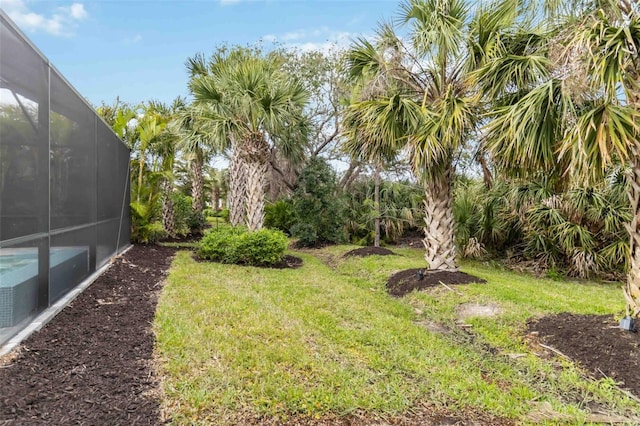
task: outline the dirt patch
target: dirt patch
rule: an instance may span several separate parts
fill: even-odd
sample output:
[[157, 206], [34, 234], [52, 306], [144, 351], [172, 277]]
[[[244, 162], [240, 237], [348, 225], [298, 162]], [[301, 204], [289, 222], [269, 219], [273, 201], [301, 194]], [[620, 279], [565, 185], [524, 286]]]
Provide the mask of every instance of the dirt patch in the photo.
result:
[[[300, 268], [303, 264], [303, 260], [298, 257], [290, 255], [285, 255], [281, 261], [276, 263], [272, 265], [250, 265], [253, 267], [263, 268], [282, 269], [295, 269]], [[211, 263], [216, 261], [200, 258], [196, 253], [192, 253], [192, 257], [196, 262], [203, 263]], [[240, 267], [245, 265], [239, 264]]]
[[424, 244], [423, 242], [424, 236], [409, 236], [403, 237], [398, 239], [395, 244], [400, 247], [406, 247], [420, 249], [424, 249]]
[[491, 317], [499, 315], [502, 311], [498, 306], [494, 305], [482, 305], [474, 303], [466, 303], [459, 306], [457, 310], [457, 314], [458, 318], [463, 320], [468, 318], [475, 317]]
[[0, 424], [68, 424], [155, 425], [161, 423], [156, 379], [151, 368], [154, 337], [151, 328], [157, 302], [157, 296], [175, 252], [172, 248], [153, 246], [134, 246], [121, 257], [82, 294], [51, 321], [47, 326], [24, 342], [18, 355], [0, 369]]
[[303, 263], [302, 259], [298, 257], [290, 255], [285, 255], [281, 261], [275, 264], [267, 267], [269, 268], [280, 269], [296, 269], [302, 267]]
[[578, 363], [596, 378], [610, 377], [620, 383], [620, 387], [628, 389], [636, 396], [640, 398], [640, 333], [633, 333], [618, 329], [618, 323], [611, 316], [579, 315], [564, 313], [534, 320], [528, 323], [529, 331], [537, 333], [537, 337], [542, 343], [551, 347]]
[[390, 255], [395, 255], [395, 253], [385, 248], [379, 247], [363, 247], [356, 249], [352, 250], [344, 254], [343, 257], [364, 257], [374, 255], [379, 255], [383, 256]]
[[200, 241], [204, 234], [199, 232], [194, 233], [190, 233], [184, 236], [176, 237], [168, 237], [161, 240], [160, 243], [192, 243]]
[[446, 326], [440, 323], [428, 320], [423, 320], [416, 323], [423, 327], [430, 332], [440, 334], [448, 334], [452, 331]]
[[[431, 271], [417, 268], [401, 271], [391, 276], [386, 285], [388, 293], [394, 296], [401, 297], [415, 290], [421, 290], [443, 284], [450, 285], [476, 283], [486, 283], [486, 281], [477, 277], [458, 271]], [[424, 272], [422, 278], [418, 277], [420, 272]]]
[[512, 420], [493, 416], [480, 412], [475, 412], [470, 410], [453, 413], [446, 408], [432, 407], [427, 403], [423, 402], [411, 409], [409, 414], [390, 416], [384, 416], [360, 411], [344, 416], [338, 416], [330, 414], [317, 418], [311, 418], [298, 415], [293, 415], [284, 419], [273, 417], [257, 416], [250, 414], [243, 415], [240, 413], [234, 420], [234, 424], [243, 425], [278, 426], [370, 426], [374, 425], [387, 426], [478, 426], [482, 425], [507, 426], [515, 424]]

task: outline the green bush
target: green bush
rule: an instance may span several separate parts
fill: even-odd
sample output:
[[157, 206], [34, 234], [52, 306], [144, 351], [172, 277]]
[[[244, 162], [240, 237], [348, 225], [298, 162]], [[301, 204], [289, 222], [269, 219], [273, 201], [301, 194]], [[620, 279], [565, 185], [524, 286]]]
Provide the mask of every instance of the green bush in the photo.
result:
[[291, 236], [291, 227], [296, 223], [292, 200], [286, 199], [282, 199], [265, 206], [265, 213], [264, 226], [271, 229], [278, 229]]
[[272, 265], [282, 260], [289, 241], [285, 234], [278, 230], [263, 229], [255, 232], [249, 232], [243, 227], [224, 227], [210, 230], [201, 240], [198, 247], [198, 254], [201, 258], [226, 263], [260, 266]]
[[293, 199], [293, 208], [296, 215], [296, 223], [291, 229], [292, 236], [299, 238], [299, 244], [305, 246], [312, 246], [323, 243], [340, 243], [346, 241], [346, 236], [344, 228], [345, 220], [345, 202], [338, 194], [335, 173], [324, 159], [313, 157], [302, 171]]
[[538, 268], [551, 271], [551, 275], [561, 273], [581, 278], [599, 276], [609, 279], [623, 276], [628, 266], [629, 236], [625, 226], [633, 217], [629, 202], [626, 196], [626, 181], [617, 179], [615, 170], [609, 179], [592, 187], [561, 187], [544, 175], [538, 175], [537, 179], [500, 182], [488, 190], [481, 181], [456, 182], [453, 207], [456, 241], [460, 253], [467, 257], [478, 257], [478, 253], [485, 253], [495, 258], [508, 257], [511, 261], [524, 260], [535, 263]]
[[218, 212], [214, 209], [210, 208], [205, 208], [203, 211], [203, 215], [206, 217], [216, 217], [218, 216]]
[[130, 206], [131, 218], [131, 238], [132, 242], [141, 243], [154, 243], [166, 236], [162, 223], [156, 220], [157, 214], [157, 203], [152, 202], [148, 203], [131, 202]]
[[193, 213], [193, 210], [191, 206], [191, 198], [180, 193], [174, 193], [172, 196], [172, 200], [174, 212], [174, 216], [176, 229], [176, 233], [183, 236], [188, 234], [190, 230], [189, 221], [190, 223], [190, 217]]
[[225, 220], [225, 222], [229, 222], [230, 213], [229, 209], [221, 209], [218, 213], [218, 217], [219, 217]]

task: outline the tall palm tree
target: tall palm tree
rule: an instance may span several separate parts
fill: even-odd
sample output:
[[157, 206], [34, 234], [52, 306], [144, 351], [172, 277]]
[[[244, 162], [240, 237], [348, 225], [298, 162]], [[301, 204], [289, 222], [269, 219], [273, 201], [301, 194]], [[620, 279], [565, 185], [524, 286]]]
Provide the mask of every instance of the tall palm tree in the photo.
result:
[[154, 144], [162, 138], [168, 122], [161, 115], [154, 104], [150, 102], [145, 108], [144, 115], [139, 118], [137, 127], [138, 131], [137, 158], [138, 167], [136, 197], [136, 202], [141, 202], [143, 184], [145, 169], [149, 166], [148, 161], [148, 157], [151, 153]]
[[[504, 101], [493, 110], [492, 120], [486, 127], [485, 144], [499, 166], [505, 169], [515, 166], [519, 175], [542, 169], [567, 181], [570, 176], [584, 182], [601, 180], [610, 166], [622, 163], [630, 166], [629, 193], [634, 218], [627, 227], [630, 235], [630, 268], [624, 293], [629, 314], [640, 318], [640, 145], [637, 140], [640, 129], [640, 89], [637, 82], [640, 71], [640, 15], [637, 3], [622, 1], [586, 2], [583, 7], [572, 10], [563, 25], [533, 36], [519, 31], [507, 35], [506, 40], [510, 40], [494, 52], [494, 56], [480, 72], [486, 80], [495, 82], [485, 92]], [[524, 56], [526, 60], [516, 61], [512, 59]], [[547, 44], [556, 49], [544, 49]]]
[[226, 196], [228, 173], [227, 169], [220, 169], [209, 167], [206, 171], [208, 187], [211, 193], [211, 202], [212, 206], [215, 211], [220, 211]]
[[380, 32], [380, 39], [394, 47], [392, 55], [379, 55], [374, 45], [364, 40], [359, 40], [353, 48], [348, 60], [351, 73], [359, 74], [372, 73], [378, 78], [395, 81], [395, 93], [369, 101], [353, 103], [350, 108], [361, 123], [366, 123], [366, 132], [371, 142], [401, 141], [408, 149], [414, 172], [424, 181], [425, 237], [425, 259], [432, 270], [456, 270], [452, 206], [452, 182], [454, 170], [454, 153], [461, 148], [476, 128], [477, 112], [472, 90], [469, 86], [468, 53], [466, 46], [470, 31], [468, 23], [468, 9], [464, 0], [408, 0], [402, 3], [400, 21], [410, 27], [411, 47], [405, 46], [391, 27], [385, 25]]
[[188, 61], [187, 65], [192, 76], [189, 84], [197, 114], [206, 124], [208, 132], [215, 137], [221, 147], [232, 150], [230, 169], [231, 223], [238, 223], [242, 205], [244, 212], [244, 222], [250, 231], [262, 228], [264, 217], [265, 181], [272, 147], [276, 146], [283, 155], [291, 159], [300, 158], [302, 151], [300, 134], [304, 132], [304, 119], [302, 111], [309, 97], [302, 85], [282, 71], [283, 59], [276, 51], [265, 55], [258, 51], [236, 47], [229, 50], [221, 47], [207, 63], [202, 56], [196, 56]]
[[162, 194], [162, 221], [165, 232], [171, 237], [175, 237], [177, 232], [175, 215], [172, 197], [174, 190], [174, 169], [175, 161], [178, 150], [179, 134], [173, 131], [172, 127], [168, 125], [174, 117], [186, 108], [185, 100], [179, 97], [174, 100], [170, 106], [157, 102], [152, 102], [155, 112], [162, 118], [165, 125], [165, 131], [161, 134], [153, 148], [158, 157], [158, 171], [162, 176], [161, 192]]
[[220, 144], [216, 137], [207, 131], [205, 124], [200, 120], [198, 109], [192, 104], [185, 106], [178, 109], [170, 125], [172, 131], [178, 138], [177, 146], [181, 153], [187, 161], [189, 172], [191, 176], [191, 188], [192, 208], [198, 219], [197, 229], [193, 231], [200, 231], [204, 224], [204, 217], [203, 213], [204, 203], [204, 176], [203, 176], [205, 165], [213, 155], [220, 150]]
[[[344, 141], [342, 147], [353, 159], [373, 164], [374, 182], [374, 208], [376, 215], [374, 222], [374, 247], [380, 247], [380, 218], [381, 214], [380, 203], [380, 186], [382, 166], [385, 161], [390, 162], [396, 158], [400, 146], [397, 140], [391, 140], [375, 139], [380, 136], [368, 131], [366, 122], [361, 121], [362, 117], [361, 112], [355, 104], [361, 101], [369, 100], [388, 95], [395, 86], [394, 82], [386, 77], [393, 72], [393, 68], [399, 66], [392, 61], [399, 58], [398, 46], [393, 36], [387, 37], [381, 36], [375, 46], [362, 38], [360, 44], [347, 52], [347, 58], [349, 65], [349, 79], [353, 86], [350, 102], [354, 107], [348, 108], [344, 111], [342, 120]], [[375, 58], [378, 64], [385, 66], [384, 70], [373, 70], [355, 65], [363, 57], [367, 59]]]

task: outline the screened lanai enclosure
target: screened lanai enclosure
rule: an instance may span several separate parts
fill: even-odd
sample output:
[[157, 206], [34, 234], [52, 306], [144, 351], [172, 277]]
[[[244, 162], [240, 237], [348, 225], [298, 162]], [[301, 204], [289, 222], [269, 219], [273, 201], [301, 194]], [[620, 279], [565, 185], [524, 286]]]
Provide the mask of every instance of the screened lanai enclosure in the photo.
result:
[[88, 104], [0, 10], [0, 345], [30, 322], [39, 313], [50, 306], [108, 262], [110, 258], [129, 245], [129, 150]]

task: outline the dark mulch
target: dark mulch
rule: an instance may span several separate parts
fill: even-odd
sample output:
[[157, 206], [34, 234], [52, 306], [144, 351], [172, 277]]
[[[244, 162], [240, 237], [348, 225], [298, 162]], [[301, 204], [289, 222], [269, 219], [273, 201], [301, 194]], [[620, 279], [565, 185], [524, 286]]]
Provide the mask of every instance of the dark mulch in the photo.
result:
[[[437, 286], [441, 283], [448, 285], [476, 283], [487, 283], [483, 279], [458, 271], [453, 272], [449, 271], [432, 271], [421, 269], [409, 269], [397, 273], [391, 276], [387, 282], [387, 292], [394, 296], [401, 297], [415, 290], [422, 290], [430, 287]], [[424, 271], [423, 279], [419, 279], [417, 275], [419, 271]]]
[[[284, 269], [295, 269], [300, 268], [303, 264], [303, 260], [298, 257], [290, 255], [285, 255], [281, 261], [275, 264], [271, 265], [251, 265], [251, 266], [263, 268]], [[214, 262], [216, 261], [200, 258], [195, 252], [192, 257], [196, 262], [203, 263], [207, 263]]]
[[283, 269], [289, 269], [287, 268], [295, 269], [300, 268], [303, 264], [303, 260], [298, 257], [290, 255], [285, 255], [282, 261], [279, 262], [274, 265], [268, 266], [268, 268]]
[[408, 237], [401, 237], [395, 242], [396, 246], [403, 247], [407, 247], [420, 249], [424, 249], [424, 245], [423, 242], [424, 236], [410, 236]]
[[151, 368], [154, 337], [151, 328], [159, 292], [175, 251], [171, 248], [154, 246], [134, 246], [121, 257], [82, 294], [39, 332], [27, 339], [18, 355], [13, 359], [7, 359], [0, 369], [0, 424], [23, 425], [45, 424], [50, 425], [77, 424], [106, 425], [153, 425], [161, 423], [156, 379]]
[[395, 253], [385, 248], [379, 247], [363, 247], [356, 249], [352, 250], [344, 254], [343, 257], [364, 257], [374, 255], [383, 255], [381, 256], [390, 255], [395, 255]]
[[188, 243], [197, 242], [203, 237], [203, 233], [198, 232], [196, 233], [190, 233], [185, 236], [175, 237], [169, 237], [165, 238], [160, 241], [162, 243]]
[[295, 249], [321, 249], [326, 247], [330, 247], [336, 245], [336, 243], [324, 241], [319, 241], [312, 245], [307, 245], [303, 244], [299, 241], [294, 241], [290, 244], [290, 248]]
[[538, 332], [538, 337], [543, 343], [556, 349], [578, 363], [592, 374], [596, 378], [610, 377], [621, 383], [620, 387], [629, 389], [634, 395], [640, 397], [640, 333], [633, 333], [618, 329], [618, 323], [610, 316], [582, 315], [564, 313], [533, 320], [528, 325], [530, 332]]

